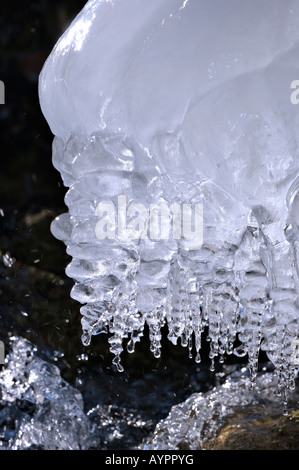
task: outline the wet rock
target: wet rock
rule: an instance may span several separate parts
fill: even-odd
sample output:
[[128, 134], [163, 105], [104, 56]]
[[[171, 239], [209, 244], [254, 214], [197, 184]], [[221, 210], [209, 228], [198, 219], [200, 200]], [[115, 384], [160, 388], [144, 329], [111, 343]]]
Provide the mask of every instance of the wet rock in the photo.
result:
[[299, 409], [290, 411], [288, 416], [283, 416], [281, 412], [281, 407], [276, 408], [272, 405], [249, 406], [237, 412], [228, 418], [226, 424], [219, 431], [216, 440], [205, 445], [205, 449], [214, 450], [299, 450]]
[[167, 418], [159, 422], [152, 436], [143, 443], [143, 448], [155, 450], [230, 450], [237, 449], [248, 450], [261, 449], [265, 450], [280, 449], [299, 449], [299, 431], [298, 390], [294, 390], [290, 395], [287, 409], [288, 415], [284, 415], [285, 411], [281, 397], [277, 396], [277, 378], [268, 372], [259, 374], [253, 389], [248, 376], [248, 370], [244, 368], [229, 375], [224, 382], [206, 393], [197, 393], [192, 395], [185, 401], [173, 407]]

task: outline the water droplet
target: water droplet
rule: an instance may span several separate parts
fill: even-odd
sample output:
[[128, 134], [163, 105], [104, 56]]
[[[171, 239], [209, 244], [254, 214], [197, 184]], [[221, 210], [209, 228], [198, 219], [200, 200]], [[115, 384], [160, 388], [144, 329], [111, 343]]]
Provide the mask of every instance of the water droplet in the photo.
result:
[[124, 370], [123, 366], [121, 364], [120, 360], [120, 356], [118, 355], [116, 356], [115, 357], [112, 362], [116, 367], [118, 372], [123, 372]]
[[84, 331], [81, 337], [82, 342], [84, 346], [89, 346], [91, 341], [91, 336], [88, 332]]
[[135, 343], [131, 338], [127, 344], [127, 349], [128, 353], [132, 354], [133, 352], [134, 354], [135, 348]]
[[155, 349], [153, 355], [154, 353], [154, 357], [157, 359], [161, 357], [161, 354], [160, 349]]
[[233, 353], [238, 357], [243, 357], [247, 354], [247, 350], [245, 349], [244, 345], [242, 345], [234, 349]]

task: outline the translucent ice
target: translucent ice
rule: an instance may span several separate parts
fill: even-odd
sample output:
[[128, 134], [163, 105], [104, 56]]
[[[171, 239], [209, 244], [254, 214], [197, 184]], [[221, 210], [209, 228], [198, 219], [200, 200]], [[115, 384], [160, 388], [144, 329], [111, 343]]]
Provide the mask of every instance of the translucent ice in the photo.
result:
[[[292, 386], [298, 363], [296, 348], [298, 344], [298, 190], [298, 110], [291, 100], [291, 83], [299, 77], [299, 4], [294, 0], [252, 0], [246, 3], [235, 0], [90, 0], [56, 45], [45, 65], [40, 78], [40, 98], [42, 110], [54, 134], [53, 161], [69, 190], [65, 199], [69, 212], [58, 217], [52, 224], [53, 235], [65, 242], [72, 259], [66, 273], [76, 281], [71, 295], [82, 304], [83, 343], [88, 345], [92, 335], [109, 331], [114, 361], [121, 371], [119, 360], [125, 337], [131, 352], [142, 335], [145, 323], [149, 328], [152, 350], [157, 358], [160, 354], [161, 328], [167, 321], [170, 340], [196, 350], [196, 360], [200, 361], [201, 337], [204, 329], [208, 327], [212, 368], [215, 357], [227, 354], [247, 355], [254, 380], [260, 348], [265, 350], [276, 367], [281, 386]], [[189, 205], [203, 208], [203, 244], [189, 245], [187, 236], [151, 237], [149, 226], [155, 214], [148, 209], [154, 206], [160, 210], [162, 204], [167, 207]], [[139, 218], [138, 230], [128, 230], [125, 236], [114, 236], [124, 224], [134, 221], [137, 207], [145, 209], [144, 217]], [[120, 202], [132, 205], [125, 218], [123, 211], [116, 221]], [[99, 237], [99, 222], [106, 222], [106, 237]], [[177, 227], [172, 212], [172, 236]], [[242, 343], [234, 351], [236, 338]]]

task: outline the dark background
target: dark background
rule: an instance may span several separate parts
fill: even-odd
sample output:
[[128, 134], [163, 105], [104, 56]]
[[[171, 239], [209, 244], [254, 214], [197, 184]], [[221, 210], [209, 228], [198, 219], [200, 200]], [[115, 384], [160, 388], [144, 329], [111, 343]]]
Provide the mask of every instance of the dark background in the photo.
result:
[[[188, 357], [188, 351], [180, 346], [174, 347], [167, 339], [165, 330], [161, 360], [155, 359], [150, 351], [147, 333], [133, 355], [123, 352], [124, 373], [120, 374], [113, 369], [107, 336], [101, 335], [93, 338], [90, 346], [86, 349], [81, 342], [80, 304], [70, 299], [72, 281], [65, 276], [65, 268], [70, 260], [65, 251], [65, 246], [54, 238], [49, 230], [52, 219], [67, 210], [63, 203], [66, 190], [63, 186], [59, 174], [52, 165], [51, 156], [52, 134], [41, 112], [38, 97], [38, 77], [43, 64], [57, 40], [86, 2], [77, 0], [1, 1], [0, 9], [0, 79], [5, 83], [5, 105], [0, 105], [0, 226], [0, 336], [9, 351], [9, 336], [14, 335], [23, 336], [37, 345], [46, 356], [60, 367], [63, 377], [80, 389], [89, 407], [97, 403], [117, 403], [145, 410], [157, 419], [166, 415], [173, 404], [181, 401], [192, 393], [210, 388], [223, 378], [222, 366], [217, 364], [216, 375], [209, 370], [208, 347], [203, 349], [203, 362], [200, 367]], [[238, 358], [230, 358], [230, 364], [235, 363]]]
[[75, 0], [48, 0], [32, 1], [24, 0], [8, 1], [2, 0], [0, 10], [0, 78], [6, 85], [6, 104], [0, 108], [1, 155], [0, 200], [2, 205], [26, 211], [36, 212], [46, 206], [52, 208], [60, 204], [63, 199], [64, 191], [58, 185], [58, 177], [51, 163], [51, 149], [52, 135], [40, 110], [37, 91], [38, 77], [44, 62], [57, 40], [86, 2]]
[[[53, 137], [40, 109], [38, 95], [38, 78], [43, 64], [57, 40], [86, 2], [73, 0], [49, 0], [31, 1], [25, 0], [1, 1], [0, 20], [0, 79], [5, 83], [5, 105], [0, 105], [0, 139], [1, 143], [0, 158], [0, 207], [5, 215], [0, 218], [0, 255], [13, 258], [14, 262], [12, 268], [2, 267], [0, 285], [2, 325], [1, 330], [3, 340], [7, 343], [7, 334], [19, 334], [41, 345], [48, 345], [51, 349], [60, 350], [65, 336], [71, 334], [77, 342], [80, 338], [80, 319], [79, 325], [68, 318], [74, 310], [73, 318], [78, 319], [79, 306], [69, 300], [69, 292], [71, 285], [65, 276], [64, 270], [69, 261], [62, 243], [57, 242], [50, 232], [50, 224], [54, 217], [66, 211], [64, 204], [65, 189], [62, 184], [59, 173], [53, 168], [51, 158], [51, 148]], [[70, 331], [62, 329], [62, 325], [75, 327]]]

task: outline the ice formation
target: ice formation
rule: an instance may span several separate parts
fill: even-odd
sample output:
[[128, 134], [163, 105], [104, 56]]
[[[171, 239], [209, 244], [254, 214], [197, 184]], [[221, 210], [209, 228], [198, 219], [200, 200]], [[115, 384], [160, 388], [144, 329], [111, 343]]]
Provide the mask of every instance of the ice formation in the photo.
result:
[[[259, 351], [264, 349], [276, 368], [280, 387], [292, 388], [298, 364], [298, 262], [299, 248], [298, 109], [291, 101], [291, 83], [299, 77], [299, 4], [294, 0], [255, 0], [248, 2], [230, 0], [90, 0], [58, 42], [45, 64], [40, 79], [40, 100], [42, 109], [54, 135], [53, 161], [68, 189], [65, 201], [70, 211], [58, 217], [52, 224], [52, 233], [67, 245], [67, 252], [74, 258], [65, 271], [76, 281], [71, 295], [82, 304], [83, 343], [88, 345], [93, 334], [108, 333], [115, 364], [121, 371], [120, 357], [125, 339], [131, 352], [148, 324], [152, 352], [159, 358], [161, 346], [161, 327], [167, 323], [169, 339], [175, 344], [180, 340], [200, 362], [202, 332], [208, 328], [212, 366], [216, 357], [234, 353], [239, 356], [247, 355], [253, 381], [256, 374]], [[187, 237], [150, 237], [149, 224], [154, 215], [148, 209], [153, 206], [161, 208], [163, 204], [171, 208], [173, 204], [203, 207], [203, 246], [191, 246]], [[101, 203], [117, 207], [121, 198], [134, 208], [143, 207], [147, 210], [137, 229], [122, 237], [113, 237], [122, 224], [136, 222], [136, 212], [128, 209], [127, 218], [115, 218], [115, 212], [98, 211]], [[99, 220], [106, 222], [107, 238], [96, 235]], [[175, 227], [172, 213], [172, 232]]]

